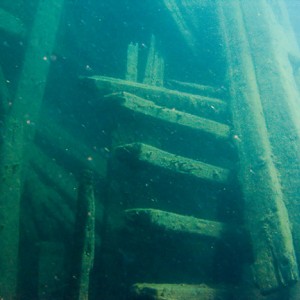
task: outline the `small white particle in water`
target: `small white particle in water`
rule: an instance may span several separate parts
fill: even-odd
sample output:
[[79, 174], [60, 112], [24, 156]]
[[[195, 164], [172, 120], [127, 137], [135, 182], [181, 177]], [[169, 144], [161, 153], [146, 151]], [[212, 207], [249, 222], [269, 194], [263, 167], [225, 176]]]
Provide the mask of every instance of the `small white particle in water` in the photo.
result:
[[90, 156], [88, 157], [87, 158], [88, 161], [92, 161], [94, 159]]
[[26, 122], [28, 125], [32, 123], [31, 122], [30, 120], [26, 120]]
[[44, 56], [43, 59], [45, 61], [49, 60], [48, 59], [47, 56]]
[[255, 172], [251, 169], [250, 168], [249, 172], [254, 175], [255, 175]]
[[240, 143], [241, 140], [239, 136], [237, 135], [233, 135], [233, 139], [239, 141]]
[[92, 71], [92, 68], [88, 65], [86, 65], [85, 68], [87, 71]]

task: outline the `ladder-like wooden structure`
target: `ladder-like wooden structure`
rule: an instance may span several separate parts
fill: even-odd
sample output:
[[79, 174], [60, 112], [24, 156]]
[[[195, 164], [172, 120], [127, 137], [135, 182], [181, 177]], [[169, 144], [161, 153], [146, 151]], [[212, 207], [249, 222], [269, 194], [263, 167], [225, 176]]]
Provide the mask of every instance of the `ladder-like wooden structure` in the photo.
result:
[[[226, 89], [164, 78], [164, 58], [159, 50], [157, 37], [151, 36], [144, 75], [139, 74], [139, 44], [130, 43], [127, 50], [127, 70], [124, 79], [101, 76], [83, 77], [79, 80], [93, 109], [101, 116], [108, 115], [109, 131], [102, 130], [111, 142], [99, 152], [96, 142], [87, 139], [82, 131], [75, 132], [57, 120], [51, 119], [42, 105], [54, 45], [64, 1], [57, 0], [53, 6], [53, 1], [39, 1], [32, 28], [28, 30], [19, 18], [0, 8], [0, 33], [24, 43], [24, 60], [14, 91], [6, 78], [5, 67], [0, 68], [1, 126], [3, 141], [1, 145], [0, 184], [0, 298], [9, 299], [16, 297], [18, 271], [24, 277], [26, 257], [37, 268], [38, 280], [36, 297], [43, 299], [87, 299], [90, 273], [94, 262], [94, 249], [103, 274], [97, 275], [103, 282], [105, 298], [116, 299], [122, 292], [130, 299], [195, 299], [278, 299], [289, 294], [290, 299], [294, 299], [292, 287], [299, 279], [298, 261], [300, 256], [299, 239], [300, 226], [299, 199], [300, 158], [299, 87], [299, 50], [291, 29], [283, 1], [278, 1], [272, 6], [266, 1], [218, 1], [215, 6], [228, 73]], [[197, 55], [197, 33], [195, 0], [183, 4], [184, 10], [190, 13], [190, 20], [186, 23], [176, 1], [163, 0], [160, 4], [167, 10], [193, 55]], [[80, 172], [87, 169], [93, 172], [103, 191], [95, 197], [91, 180], [85, 181]], [[38, 259], [19, 252], [20, 233], [22, 238], [30, 241]], [[69, 258], [67, 253], [72, 250], [74, 227], [82, 237], [74, 242], [82, 249]], [[74, 263], [74, 259], [79, 265], [65, 270], [65, 265]], [[67, 290], [75, 286], [73, 296]], [[235, 273], [229, 280], [225, 274]], [[22, 207], [22, 197], [28, 198]], [[251, 247], [252, 253], [242, 253]], [[122, 267], [113, 265], [120, 260]], [[77, 197], [78, 182], [81, 191]], [[96, 198], [96, 213], [93, 205]], [[80, 215], [82, 208], [86, 214]]]
[[[212, 277], [215, 263], [214, 259], [222, 247], [224, 256], [229, 258], [228, 251], [238, 256], [239, 249], [247, 244], [247, 238], [240, 222], [228, 224], [218, 219], [218, 205], [227, 201], [217, 194], [227, 193], [236, 182], [232, 167], [236, 158], [231, 144], [234, 140], [230, 126], [221, 122], [221, 120], [228, 120], [228, 104], [219, 98], [221, 92], [212, 87], [176, 82], [172, 83], [180, 88], [197, 90], [194, 94], [164, 87], [100, 76], [83, 79], [84, 85], [94, 89], [102, 99], [102, 104], [106, 110], [118, 119], [118, 127], [113, 134], [115, 147], [112, 161], [109, 165], [109, 177], [112, 182], [118, 181], [118, 201], [124, 204], [124, 213], [118, 212], [108, 206], [107, 213], [124, 214], [125, 222], [131, 228], [128, 238], [136, 247], [143, 242], [140, 231], [156, 244], [156, 235], [160, 234], [174, 240], [180, 249], [180, 240], [193, 240], [199, 242], [199, 262]], [[231, 299], [235, 289], [234, 285], [213, 287], [201, 282], [197, 285], [185, 281], [169, 284], [167, 276], [164, 283], [136, 283], [132, 289], [132, 298], [141, 299], [197, 299]], [[164, 186], [156, 182], [158, 189], [170, 189], [168, 196], [157, 195], [148, 191], [154, 183], [152, 177], [163, 178], [163, 182], [171, 182], [176, 178], [177, 185], [190, 180], [192, 192], [187, 189], [185, 194], [181, 191], [181, 196], [187, 204], [197, 202], [194, 213], [185, 209], [182, 213], [177, 207], [176, 200], [178, 187], [170, 185]], [[139, 179], [145, 169], [148, 175], [147, 183], [137, 191], [133, 191], [139, 183], [134, 181]], [[169, 141], [171, 132], [177, 144], [173, 154]], [[138, 77], [130, 74], [136, 67], [128, 67], [126, 79]], [[162, 74], [154, 71], [150, 72], [146, 69], [145, 73], [152, 73], [153, 78], [159, 78]], [[189, 261], [192, 255], [188, 253], [183, 253], [181, 259]], [[160, 255], [171, 250], [162, 247], [155, 255]], [[138, 200], [143, 195], [156, 199], [152, 202], [146, 199]], [[132, 133], [133, 128], [140, 128], [140, 133]], [[128, 185], [126, 195], [123, 194], [124, 185]], [[171, 200], [167, 197], [173, 197], [173, 206], [167, 204]], [[131, 172], [136, 172], [133, 178], [130, 183]], [[108, 194], [114, 199], [114, 190]], [[156, 48], [148, 54], [154, 55]], [[184, 135], [188, 136], [190, 140], [183, 139]], [[127, 59], [134, 65], [134, 59]], [[164, 80], [152, 80], [152, 82], [161, 82]], [[187, 213], [198, 217], [186, 216]], [[121, 178], [123, 173], [127, 178]], [[114, 189], [113, 185], [108, 189]], [[145, 206], [148, 201], [149, 207]], [[194, 143], [195, 138], [198, 142]]]

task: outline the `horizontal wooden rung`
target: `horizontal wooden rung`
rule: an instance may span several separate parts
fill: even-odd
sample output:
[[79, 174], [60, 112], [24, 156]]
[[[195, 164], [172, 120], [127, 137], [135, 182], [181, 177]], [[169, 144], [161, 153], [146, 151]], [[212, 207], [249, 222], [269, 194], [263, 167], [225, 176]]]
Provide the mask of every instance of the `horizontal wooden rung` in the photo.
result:
[[169, 88], [181, 91], [210, 97], [215, 97], [219, 98], [220, 97], [224, 97], [226, 91], [224, 87], [219, 87], [219, 88], [211, 86], [194, 83], [185, 82], [174, 80], [168, 80], [165, 85]]
[[228, 125], [225, 125], [215, 121], [210, 120], [187, 113], [179, 111], [175, 109], [171, 109], [157, 105], [153, 102], [134, 95], [126, 92], [120, 92], [122, 93], [110, 94], [104, 98], [109, 99], [110, 103], [118, 104], [123, 107], [131, 111], [162, 121], [190, 129], [199, 131], [213, 136], [217, 138], [224, 139], [229, 138], [230, 134], [230, 129]]
[[183, 234], [187, 236], [195, 236], [198, 238], [220, 240], [228, 240], [229, 237], [238, 237], [240, 231], [230, 225], [220, 222], [201, 219], [189, 216], [186, 216], [156, 209], [146, 208], [138, 208], [134, 209], [129, 209], [125, 210], [125, 214], [127, 222], [137, 228], [143, 227], [144, 228], [149, 228], [149, 230], [161, 230], [166, 233], [167, 232], [171, 234]]
[[233, 299], [231, 294], [230, 289], [220, 288], [213, 288], [203, 284], [196, 285], [188, 284], [165, 284], [143, 283], [138, 283], [133, 285], [131, 289], [132, 299], [164, 300], [184, 300], [182, 299], [191, 300], [228, 300]]
[[216, 184], [227, 184], [229, 180], [229, 170], [184, 157], [173, 154], [159, 149], [152, 146], [140, 143], [133, 143], [120, 146], [115, 149], [115, 154], [118, 159], [126, 161], [130, 161], [135, 160], [171, 172], [193, 177], [202, 180]]
[[162, 87], [153, 86], [145, 84], [114, 78], [102, 76], [94, 76], [90, 77], [86, 77], [82, 78], [83, 82], [97, 89], [102, 95], [111, 93], [122, 92], [127, 92], [152, 101], [159, 106], [164, 106], [172, 109], [173, 108], [183, 111], [217, 120], [224, 118], [227, 111], [227, 104], [219, 99], [215, 98], [191, 94], [169, 89]]

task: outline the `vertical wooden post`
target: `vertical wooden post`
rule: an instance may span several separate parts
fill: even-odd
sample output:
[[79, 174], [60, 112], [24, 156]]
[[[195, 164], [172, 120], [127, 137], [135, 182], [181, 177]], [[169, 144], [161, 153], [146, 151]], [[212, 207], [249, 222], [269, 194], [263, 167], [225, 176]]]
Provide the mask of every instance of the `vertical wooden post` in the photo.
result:
[[164, 82], [164, 61], [157, 47], [157, 43], [156, 39], [154, 35], [152, 35], [147, 61], [145, 72], [144, 83], [147, 84], [157, 86], [163, 86]]
[[129, 81], [137, 82], [138, 78], [138, 56], [139, 48], [138, 44], [131, 43], [128, 45], [127, 54], [127, 64], [126, 77], [125, 79]]
[[78, 300], [87, 300], [89, 296], [89, 287], [90, 273], [93, 266], [94, 260], [95, 236], [95, 204], [93, 184], [93, 176], [91, 170], [86, 170], [83, 175], [82, 181], [79, 186], [78, 192], [77, 213], [75, 223], [74, 242], [74, 246], [72, 250], [74, 254], [72, 258], [72, 275], [71, 281], [72, 291], [70, 297], [67, 294], [67, 299]]
[[[284, 2], [280, 0], [271, 3], [265, 0], [258, 0], [255, 4], [245, 0], [241, 4], [243, 11], [246, 29], [250, 37], [249, 41], [256, 70], [257, 83], [259, 88], [262, 106], [268, 130], [269, 139], [274, 157], [274, 162], [279, 173], [283, 194], [283, 199], [288, 210], [293, 235], [295, 251], [299, 262], [300, 260], [300, 213], [299, 209], [300, 201], [300, 194], [299, 192], [300, 182], [300, 95], [297, 80], [297, 69], [300, 65], [299, 56], [300, 51], [289, 22]], [[257, 19], [254, 23], [255, 16]]]
[[37, 120], [40, 107], [43, 99], [50, 63], [50, 56], [54, 46], [64, 0], [40, 0], [38, 6], [33, 26], [28, 40], [28, 44], [18, 85], [15, 98], [11, 107], [4, 119], [2, 143], [0, 155], [0, 218], [1, 222], [0, 237], [1, 242], [0, 253], [0, 298], [7, 299], [15, 299], [17, 291], [18, 255], [19, 241], [19, 223], [20, 201], [22, 189], [22, 167], [24, 163], [24, 150], [33, 135]]
[[[218, 2], [219, 15], [228, 65], [228, 70], [231, 99], [231, 105], [236, 141], [240, 158], [239, 177], [243, 192], [245, 204], [245, 212], [246, 222], [251, 235], [254, 255], [253, 275], [262, 292], [269, 292], [297, 281], [299, 277], [289, 220], [278, 172], [274, 162], [272, 147], [270, 141], [269, 126], [266, 122], [265, 113], [262, 103], [262, 96], [258, 85], [257, 68], [253, 56], [256, 49], [251, 49], [250, 42], [251, 37], [245, 27], [243, 11], [241, 7], [245, 1], [227, 1], [223, 0]], [[256, 30], [258, 35], [262, 35], [265, 28], [257, 26]], [[251, 21], [259, 23], [257, 18]], [[256, 1], [254, 6], [261, 1]]]

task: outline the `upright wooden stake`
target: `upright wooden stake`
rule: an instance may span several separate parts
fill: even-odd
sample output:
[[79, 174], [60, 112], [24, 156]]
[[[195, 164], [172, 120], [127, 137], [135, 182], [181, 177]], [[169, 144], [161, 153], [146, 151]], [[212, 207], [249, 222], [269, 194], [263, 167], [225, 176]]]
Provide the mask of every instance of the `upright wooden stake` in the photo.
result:
[[79, 186], [78, 192], [77, 213], [75, 222], [74, 243], [74, 249], [73, 247], [74, 254], [72, 264], [73, 271], [72, 272], [72, 285], [71, 298], [67, 294], [67, 299], [78, 300], [87, 300], [89, 295], [89, 285], [90, 273], [93, 266], [94, 259], [95, 237], [95, 203], [92, 172], [90, 170], [86, 170], [83, 175], [82, 181]]
[[139, 48], [138, 44], [131, 43], [128, 45], [127, 54], [127, 68], [126, 75], [125, 79], [129, 81], [137, 82], [138, 76], [138, 56]]
[[151, 42], [149, 50], [148, 56], [145, 73], [144, 82], [145, 84], [157, 86], [163, 86], [164, 76], [164, 61], [162, 56], [157, 48], [157, 43], [156, 39], [154, 35], [152, 35], [151, 38]]
[[56, 34], [58, 28], [64, 0], [40, 0], [38, 6], [35, 19], [29, 39], [22, 70], [14, 101], [11, 108], [5, 116], [3, 129], [2, 144], [0, 155], [0, 218], [1, 222], [0, 235], [1, 246], [0, 249], [0, 298], [7, 299], [15, 299], [17, 291], [18, 256], [19, 240], [19, 221], [20, 201], [22, 189], [22, 167], [25, 161], [24, 152], [25, 146], [32, 139], [40, 107], [42, 102], [50, 64], [50, 56], [54, 46]]

